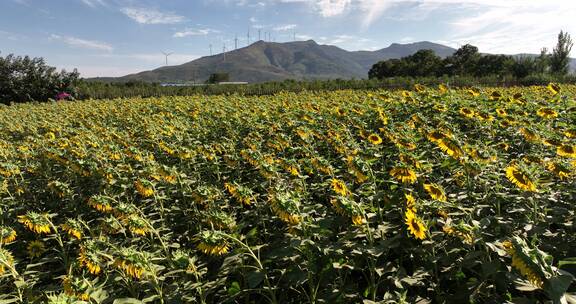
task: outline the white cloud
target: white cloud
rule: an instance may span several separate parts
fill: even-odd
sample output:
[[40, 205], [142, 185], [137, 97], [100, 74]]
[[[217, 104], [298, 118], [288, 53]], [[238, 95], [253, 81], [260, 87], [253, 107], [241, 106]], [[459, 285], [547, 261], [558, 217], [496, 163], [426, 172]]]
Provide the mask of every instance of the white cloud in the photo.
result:
[[112, 51], [113, 47], [109, 44], [103, 42], [91, 40], [87, 40], [69, 36], [63, 36], [52, 34], [49, 39], [53, 40], [60, 41], [70, 46], [75, 47], [89, 49], [107, 51]]
[[22, 35], [10, 32], [0, 30], [0, 37], [5, 38], [3, 39], [11, 40], [15, 41], [25, 39], [26, 37]]
[[298, 26], [295, 24], [288, 24], [284, 25], [280, 25], [273, 28], [274, 31], [287, 31], [295, 29]]
[[221, 31], [205, 28], [207, 29], [185, 29], [184, 31], [180, 31], [173, 34], [174, 39], [175, 38], [182, 38], [190, 36], [205, 36], [212, 33], [218, 33]]
[[121, 12], [130, 18], [138, 23], [143, 24], [175, 24], [183, 22], [187, 19], [182, 16], [169, 12], [162, 12], [155, 9], [147, 8], [126, 7], [121, 9]]
[[88, 6], [92, 8], [99, 6], [106, 6], [106, 4], [104, 0], [81, 0], [81, 2]]
[[[557, 35], [560, 30], [576, 29], [576, 2], [572, 1], [550, 0], [545, 2], [539, 1], [529, 1], [511, 0], [505, 1], [483, 0], [475, 0], [466, 3], [459, 1], [460, 5], [467, 8], [468, 14], [449, 23], [452, 33], [447, 40], [462, 44], [470, 43], [479, 47], [482, 52], [514, 54], [523, 52], [538, 53], [541, 47], [547, 47], [551, 49], [555, 44]], [[435, 0], [446, 5], [453, 5], [455, 1], [445, 0]]]
[[331, 17], [343, 14], [353, 1], [351, 0], [316, 0], [316, 5], [319, 12], [321, 16], [326, 17]]

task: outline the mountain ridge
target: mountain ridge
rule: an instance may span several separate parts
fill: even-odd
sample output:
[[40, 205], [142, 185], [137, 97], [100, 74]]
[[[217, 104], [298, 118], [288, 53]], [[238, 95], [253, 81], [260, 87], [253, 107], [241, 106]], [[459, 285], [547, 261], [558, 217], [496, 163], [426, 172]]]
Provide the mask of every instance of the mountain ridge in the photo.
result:
[[[288, 79], [304, 80], [327, 79], [358, 79], [367, 78], [368, 72], [373, 65], [380, 61], [408, 56], [424, 49], [432, 49], [439, 57], [447, 57], [454, 53], [457, 49], [428, 41], [424, 41], [405, 44], [393, 43], [389, 46], [375, 51], [348, 51], [333, 45], [322, 45], [312, 40], [288, 42], [283, 43], [267, 42], [260, 40], [248, 46], [216, 55], [207, 56], [179, 65], [161, 67], [153, 70], [141, 72], [120, 77], [102, 77], [88, 79], [95, 81], [125, 82], [132, 81], [158, 82], [165, 83], [203, 83], [212, 73], [228, 73], [231, 81], [240, 81], [254, 83], [270, 81], [280, 81]], [[571, 60], [571, 70], [576, 69], [576, 60]]]

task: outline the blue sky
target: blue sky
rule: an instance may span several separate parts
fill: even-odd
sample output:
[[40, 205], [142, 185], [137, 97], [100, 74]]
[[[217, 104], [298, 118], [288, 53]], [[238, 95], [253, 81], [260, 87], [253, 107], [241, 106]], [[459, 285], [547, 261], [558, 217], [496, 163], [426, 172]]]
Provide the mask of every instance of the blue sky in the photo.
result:
[[163, 66], [165, 59], [161, 52], [173, 52], [168, 61], [170, 65], [179, 64], [210, 54], [210, 44], [214, 53], [221, 52], [224, 46], [229, 50], [233, 49], [237, 38], [238, 47], [247, 46], [249, 30], [251, 42], [269, 35], [272, 41], [281, 42], [313, 39], [322, 44], [333, 44], [348, 50], [376, 50], [394, 43], [407, 43], [424, 40], [436, 42], [455, 47], [467, 43], [475, 44], [482, 52], [499, 53], [538, 53], [541, 47], [553, 48], [558, 32], [562, 29], [576, 36], [576, 1], [564, 0], [533, 1], [529, 0], [260, 0], [0, 0], [0, 50], [3, 55], [10, 53], [44, 57], [50, 65], [68, 69], [78, 68], [83, 77], [104, 76], [119, 76]]

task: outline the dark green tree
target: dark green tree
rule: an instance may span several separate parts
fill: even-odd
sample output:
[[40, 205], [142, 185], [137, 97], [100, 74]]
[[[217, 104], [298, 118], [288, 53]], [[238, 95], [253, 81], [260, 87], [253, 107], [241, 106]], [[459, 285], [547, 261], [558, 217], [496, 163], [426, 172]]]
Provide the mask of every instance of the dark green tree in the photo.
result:
[[222, 82], [226, 82], [229, 81], [230, 78], [228, 73], [212, 73], [206, 82], [206, 83], [210, 84], [214, 84]]
[[478, 77], [491, 76], [495, 75], [498, 76], [503, 76], [512, 74], [512, 69], [515, 63], [514, 59], [510, 56], [504, 55], [496, 55], [488, 54], [482, 56], [478, 59], [474, 73], [474, 75]]
[[16, 56], [10, 54], [5, 57], [0, 57], [0, 102], [6, 104], [13, 102], [40, 101], [46, 101], [60, 93], [67, 93], [75, 95], [75, 85], [78, 83], [79, 73], [75, 70], [71, 72], [62, 71], [57, 73], [56, 68], [47, 65], [43, 58], [35, 58]]
[[545, 47], [543, 47], [540, 52], [540, 54], [537, 58], [535, 63], [536, 65], [536, 73], [538, 73], [542, 74], [548, 72], [550, 63], [550, 54], [548, 54], [548, 49]]
[[469, 44], [466, 44], [459, 48], [452, 56], [448, 57], [444, 65], [452, 67], [448, 70], [448, 74], [457, 75], [472, 75], [476, 69], [477, 64], [481, 57], [477, 47]]
[[558, 41], [556, 46], [553, 50], [553, 52], [550, 58], [550, 69], [551, 73], [559, 75], [564, 75], [568, 73], [569, 60], [570, 60], [569, 56], [573, 46], [573, 42], [569, 34], [561, 31], [558, 36]]
[[512, 75], [519, 79], [524, 78], [530, 75], [538, 72], [538, 58], [534, 58], [529, 56], [521, 56], [516, 58], [512, 67]]
[[420, 50], [405, 59], [409, 69], [404, 76], [418, 77], [435, 76], [438, 72], [442, 64], [442, 59], [436, 55], [434, 51], [426, 49], [427, 50]]

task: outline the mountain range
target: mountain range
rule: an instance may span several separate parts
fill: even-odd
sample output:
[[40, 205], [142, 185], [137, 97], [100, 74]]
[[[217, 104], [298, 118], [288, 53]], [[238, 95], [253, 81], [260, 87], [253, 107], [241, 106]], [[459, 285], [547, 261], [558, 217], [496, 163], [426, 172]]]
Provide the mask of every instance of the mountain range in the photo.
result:
[[[405, 57], [413, 54], [422, 49], [431, 49], [439, 56], [444, 58], [453, 54], [457, 50], [443, 45], [425, 41], [407, 44], [392, 43], [389, 47], [374, 51], [348, 51], [332, 45], [321, 45], [312, 40], [281, 43], [259, 41], [243, 48], [211, 56], [207, 56], [179, 65], [162, 67], [151, 71], [147, 71], [116, 78], [94, 78], [90, 80], [119, 82], [138, 81], [168, 83], [177, 83], [190, 82], [203, 83], [212, 73], [229, 73], [230, 81], [255, 82], [277, 81], [288, 79], [336, 79], [367, 78], [368, 72], [373, 65], [382, 60]], [[571, 70], [576, 70], [576, 60], [572, 59], [571, 64]]]

